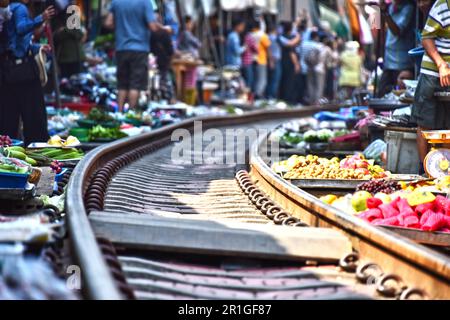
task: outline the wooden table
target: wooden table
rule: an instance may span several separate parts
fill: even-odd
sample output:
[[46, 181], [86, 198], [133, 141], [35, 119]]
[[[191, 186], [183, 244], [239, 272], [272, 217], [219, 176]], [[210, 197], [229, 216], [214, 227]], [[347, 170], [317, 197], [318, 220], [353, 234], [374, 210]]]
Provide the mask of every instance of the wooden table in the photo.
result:
[[183, 80], [185, 71], [189, 68], [197, 67], [203, 65], [203, 61], [199, 60], [183, 59], [173, 59], [172, 62], [172, 68], [175, 75], [176, 89], [176, 96], [178, 100], [182, 100], [183, 98]]

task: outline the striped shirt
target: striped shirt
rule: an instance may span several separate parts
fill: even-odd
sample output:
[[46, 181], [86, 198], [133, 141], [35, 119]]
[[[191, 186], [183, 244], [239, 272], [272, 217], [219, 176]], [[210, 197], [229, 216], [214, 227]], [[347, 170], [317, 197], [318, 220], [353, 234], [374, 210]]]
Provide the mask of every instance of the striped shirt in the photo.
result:
[[256, 55], [258, 51], [258, 49], [256, 41], [254, 37], [250, 33], [245, 36], [245, 38], [244, 43], [246, 47], [246, 49], [242, 55], [242, 65], [245, 66], [252, 65], [255, 60]]
[[[437, 0], [431, 10], [422, 34], [422, 39], [434, 39], [437, 50], [446, 63], [450, 63], [450, 0]], [[437, 77], [439, 77], [439, 71], [433, 60], [425, 53], [422, 63], [421, 69], [421, 73]]]

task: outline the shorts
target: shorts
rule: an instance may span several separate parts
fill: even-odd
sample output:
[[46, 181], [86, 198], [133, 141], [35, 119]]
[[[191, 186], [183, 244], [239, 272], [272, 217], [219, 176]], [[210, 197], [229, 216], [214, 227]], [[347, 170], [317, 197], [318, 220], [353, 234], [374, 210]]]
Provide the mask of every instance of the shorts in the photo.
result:
[[116, 53], [117, 67], [117, 72], [118, 90], [133, 90], [144, 91], [148, 90], [149, 77], [148, 54], [147, 52], [130, 51], [119, 51]]
[[445, 130], [450, 128], [450, 103], [438, 101], [434, 94], [438, 91], [446, 91], [440, 84], [440, 78], [424, 74], [420, 74], [417, 88], [416, 88], [414, 104], [412, 110], [412, 121], [418, 124], [419, 127], [432, 130]]

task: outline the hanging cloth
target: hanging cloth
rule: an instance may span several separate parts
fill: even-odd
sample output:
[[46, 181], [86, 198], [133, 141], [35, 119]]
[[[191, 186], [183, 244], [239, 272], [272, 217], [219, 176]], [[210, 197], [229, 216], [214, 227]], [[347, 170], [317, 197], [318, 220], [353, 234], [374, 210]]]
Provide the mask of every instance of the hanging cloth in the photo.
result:
[[351, 33], [353, 37], [353, 39], [358, 39], [359, 41], [361, 29], [359, 19], [359, 12], [352, 0], [346, 0], [346, 3], [347, 13], [350, 25]]

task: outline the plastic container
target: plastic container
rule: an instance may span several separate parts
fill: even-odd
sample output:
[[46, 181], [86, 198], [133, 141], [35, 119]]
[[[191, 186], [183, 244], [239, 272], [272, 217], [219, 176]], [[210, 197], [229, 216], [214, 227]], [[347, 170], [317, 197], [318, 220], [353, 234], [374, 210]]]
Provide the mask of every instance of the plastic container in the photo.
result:
[[27, 185], [29, 174], [8, 173], [4, 172], [0, 172], [0, 189], [25, 189]]
[[417, 134], [409, 132], [385, 131], [385, 141], [387, 144], [387, 170], [397, 174], [416, 174], [419, 172], [420, 164], [419, 156], [416, 139], [417, 139]]
[[69, 135], [76, 137], [80, 142], [89, 142], [89, 129], [85, 128], [74, 128], [70, 130]]

